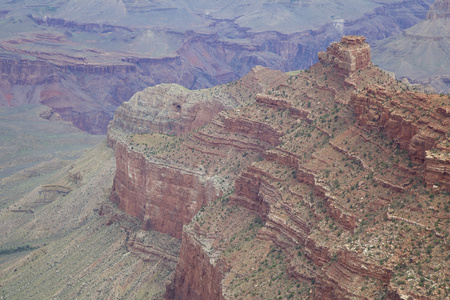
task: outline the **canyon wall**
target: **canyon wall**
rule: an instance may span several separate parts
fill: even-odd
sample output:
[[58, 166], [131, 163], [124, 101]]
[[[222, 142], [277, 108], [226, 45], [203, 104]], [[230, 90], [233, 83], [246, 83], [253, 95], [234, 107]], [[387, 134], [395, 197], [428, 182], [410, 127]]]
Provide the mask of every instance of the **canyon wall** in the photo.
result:
[[[404, 85], [370, 63], [370, 50], [362, 37], [344, 37], [341, 42], [330, 47], [326, 53], [319, 54], [320, 63], [297, 75], [275, 89], [258, 95], [255, 102], [231, 114], [231, 120], [213, 119], [214, 128], [230, 128], [237, 135], [254, 130], [261, 136], [268, 133], [277, 138], [273, 141], [261, 139], [271, 144], [263, 157], [245, 167], [235, 179], [233, 193], [211, 203], [197, 214], [189, 225], [184, 228], [179, 261], [172, 284], [167, 288], [166, 299], [184, 299], [194, 295], [199, 298], [224, 299], [281, 298], [342, 299], [397, 299], [411, 297], [430, 299], [444, 293], [425, 289], [418, 279], [410, 284], [405, 281], [405, 272], [418, 272], [416, 262], [431, 264], [423, 254], [425, 244], [415, 245], [415, 236], [421, 236], [440, 245], [443, 250], [449, 248], [439, 231], [434, 231], [433, 224], [441, 224], [446, 212], [434, 208], [422, 209], [428, 202], [445, 201], [448, 189], [449, 124], [446, 115], [449, 103], [446, 96], [413, 93]], [[429, 249], [433, 254], [431, 265], [438, 264], [443, 255]], [[395, 220], [401, 220], [412, 227], [398, 228]], [[431, 272], [432, 279], [439, 281], [438, 272]], [[412, 255], [409, 251], [413, 247], [423, 247]], [[212, 144], [216, 134], [208, 133]], [[203, 280], [201, 286], [191, 277]], [[422, 182], [423, 178], [428, 184], [426, 188]]]
[[150, 160], [141, 153], [136, 153], [119, 143], [115, 145], [116, 165], [116, 172], [111, 199], [119, 208], [143, 221], [143, 229], [150, 229], [165, 233], [177, 238], [181, 238], [182, 227], [189, 222], [202, 206], [206, 205], [220, 196], [219, 191], [215, 186], [213, 181], [204, 173], [171, 165], [163, 160]]
[[[321, 14], [315, 17], [323, 20], [316, 27], [302, 28], [300, 32], [293, 32], [288, 25], [278, 31], [257, 30], [260, 22], [252, 29], [228, 18], [214, 18], [204, 15], [201, 23], [205, 28], [186, 30], [188, 22], [177, 24], [179, 18], [170, 15], [178, 10], [162, 2], [160, 11], [170, 20], [168, 29], [161, 29], [158, 24], [148, 25], [155, 8], [150, 9], [146, 6], [125, 4], [127, 17], [122, 19], [124, 11], [120, 11], [121, 17], [111, 17], [112, 23], [106, 22], [102, 17], [86, 19], [87, 14], [95, 13], [97, 7], [79, 16], [78, 14], [94, 4], [85, 4], [70, 13], [58, 13], [65, 10], [60, 4], [25, 7], [16, 11], [15, 3], [9, 3], [3, 14], [5, 36], [0, 41], [0, 106], [17, 106], [30, 103], [41, 103], [50, 107], [66, 121], [71, 122], [80, 129], [95, 134], [104, 134], [116, 108], [135, 93], [147, 87], [163, 83], [176, 83], [191, 89], [205, 88], [241, 78], [257, 65], [285, 71], [307, 68], [317, 61], [315, 54], [333, 40], [339, 40], [343, 34], [364, 34], [372, 41], [397, 33], [424, 18], [431, 2], [423, 0], [412, 4], [407, 1], [383, 5], [374, 10], [367, 9], [367, 15], [361, 18], [340, 20], [339, 27]], [[226, 32], [225, 37], [217, 33], [221, 31]], [[21, 34], [9, 34], [10, 30]], [[75, 6], [82, 4], [69, 3]], [[16, 22], [22, 25], [17, 28]], [[152, 43], [148, 40], [152, 35]]]
[[221, 300], [225, 299], [222, 293], [221, 283], [224, 273], [228, 270], [224, 261], [211, 258], [209, 252], [204, 250], [208, 247], [208, 238], [205, 232], [199, 232], [197, 228], [191, 228], [183, 230], [182, 246], [180, 251], [184, 257], [177, 266], [172, 283], [167, 288], [165, 299], [183, 300], [181, 299], [202, 299]]
[[[187, 225], [201, 208], [220, 197], [229, 190], [230, 177], [235, 177], [238, 171], [258, 155], [263, 154], [264, 150], [279, 143], [277, 132], [272, 126], [251, 120], [239, 114], [220, 112], [237, 106], [267, 88], [273, 87], [289, 78], [284, 73], [260, 67], [256, 67], [238, 82], [210, 89], [190, 91], [181, 86], [165, 84], [149, 88], [136, 94], [119, 108], [109, 126], [107, 140], [109, 146], [115, 149], [117, 170], [110, 199], [126, 212], [142, 220], [144, 229], [153, 229], [181, 239], [183, 225]], [[219, 167], [215, 163], [223, 165], [223, 174], [216, 174]], [[236, 97], [243, 92], [248, 95], [245, 100]], [[234, 155], [240, 155], [242, 161], [236, 164]], [[171, 146], [165, 146], [167, 141], [171, 141]], [[254, 153], [247, 156], [247, 152]]]
[[448, 188], [448, 153], [449, 149], [448, 140], [448, 121], [445, 108], [439, 106], [441, 99], [445, 96], [437, 95], [430, 96], [423, 94], [415, 93], [405, 90], [395, 91], [378, 86], [373, 86], [352, 96], [352, 103], [357, 119], [358, 125], [371, 129], [383, 130], [388, 136], [396, 141], [401, 148], [407, 150], [412, 160], [425, 165], [424, 178], [429, 185], [442, 184]]

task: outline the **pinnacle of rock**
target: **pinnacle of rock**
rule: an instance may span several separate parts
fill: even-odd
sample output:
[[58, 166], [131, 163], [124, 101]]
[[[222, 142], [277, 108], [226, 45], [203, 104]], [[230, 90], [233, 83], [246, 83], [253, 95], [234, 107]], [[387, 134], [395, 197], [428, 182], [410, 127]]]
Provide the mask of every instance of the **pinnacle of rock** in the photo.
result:
[[344, 36], [339, 43], [334, 43], [329, 47], [328, 47], [326, 52], [319, 52], [318, 57], [320, 62], [325, 65], [333, 65], [336, 72], [344, 76], [348, 76], [356, 71], [364, 69], [368, 67], [371, 61], [370, 46], [365, 41], [365, 37], [352, 35], [350, 36]]

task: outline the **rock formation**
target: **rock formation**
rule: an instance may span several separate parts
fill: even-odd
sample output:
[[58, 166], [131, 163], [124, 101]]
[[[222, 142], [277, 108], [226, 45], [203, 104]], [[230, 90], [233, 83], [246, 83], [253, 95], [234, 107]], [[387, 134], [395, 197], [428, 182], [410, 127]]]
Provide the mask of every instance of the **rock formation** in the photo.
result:
[[[275, 72], [257, 66], [246, 76], [235, 83], [206, 90], [190, 91], [180, 86], [172, 85], [162, 85], [150, 88], [138, 93], [120, 107], [109, 127], [108, 144], [115, 148], [117, 173], [115, 177], [111, 199], [124, 211], [144, 221], [143, 228], [156, 230], [181, 239], [182, 227], [190, 222], [195, 214], [204, 206], [226, 193], [228, 189], [223, 187], [224, 178], [220, 179], [212, 172], [211, 168], [205, 165], [205, 159], [222, 160], [233, 160], [233, 156], [227, 157], [227, 153], [250, 151], [262, 154], [267, 147], [277, 144], [276, 131], [266, 124], [252, 121], [239, 115], [231, 115], [226, 113], [216, 116], [222, 109], [236, 107], [240, 100], [243, 104], [267, 87], [274, 87], [288, 78], [282, 72]], [[175, 148], [163, 146], [168, 140], [180, 145]], [[215, 116], [215, 120], [208, 127], [196, 132], [202, 126], [209, 122]], [[186, 161], [183, 151], [195, 154]], [[238, 134], [245, 135], [246, 139], [234, 137]], [[153, 139], [157, 137], [162, 139], [157, 144]], [[191, 131], [195, 133], [185, 137]], [[212, 129], [216, 135], [211, 136]], [[167, 154], [176, 151], [172, 156]], [[131, 132], [135, 136], [130, 138]], [[228, 174], [229, 170], [223, 170]]]
[[[163, 133], [171, 135], [180, 135], [202, 126], [208, 122], [222, 110], [236, 106], [237, 100], [223, 93], [212, 95], [205, 90], [191, 91], [181, 86], [172, 84], [164, 84], [154, 87], [148, 88], [141, 92], [136, 93], [129, 101], [122, 104], [115, 113], [115, 117], [110, 125], [109, 136], [111, 136], [113, 130], [128, 134], [136, 133], [138, 134], [151, 132], [156, 133]], [[108, 138], [110, 145], [114, 144], [110, 137]]]
[[365, 41], [365, 37], [357, 36], [346, 36], [341, 39], [340, 43], [334, 43], [328, 48], [326, 52], [319, 52], [318, 56], [320, 63], [324, 65], [331, 64], [334, 70], [345, 77], [351, 75], [358, 70], [362, 70], [368, 67], [371, 61], [370, 49], [369, 45]]
[[148, 160], [145, 155], [128, 150], [126, 146], [118, 143], [115, 148], [117, 170], [115, 175], [113, 193], [110, 199], [127, 213], [144, 221], [142, 229], [151, 229], [180, 238], [183, 225], [189, 223], [194, 215], [199, 211], [202, 206], [206, 205], [219, 196], [219, 192], [215, 186], [214, 181], [201, 171], [193, 171], [168, 164], [163, 160]]
[[430, 9], [427, 15], [427, 19], [429, 20], [442, 19], [446, 19], [450, 18], [450, 1], [446, 0], [437, 0], [430, 8]]
[[[418, 185], [411, 186], [417, 173], [422, 172], [425, 178], [443, 178], [436, 188], [446, 188], [449, 179], [444, 179], [446, 164], [435, 167], [427, 150], [438, 146], [437, 140], [448, 144], [448, 125], [443, 115], [436, 113], [448, 105], [448, 97], [417, 95], [406, 91], [407, 87], [396, 82], [389, 75], [367, 63], [359, 70], [354, 65], [334, 59], [347, 47], [344, 43], [330, 47], [328, 54], [320, 54], [321, 63], [271, 92], [257, 97], [258, 101], [239, 112], [248, 116], [264, 107], [266, 116], [276, 112], [287, 126], [281, 129], [280, 145], [266, 152], [265, 160], [249, 165], [236, 179], [234, 192], [196, 216], [192, 224], [185, 228], [179, 262], [172, 285], [168, 288], [167, 299], [180, 299], [189, 295], [206, 296], [215, 299], [235, 299], [250, 298], [262, 294], [266, 298], [281, 295], [273, 292], [275, 284], [286, 298], [293, 297], [323, 299], [370, 299], [378, 297], [396, 298], [423, 293], [423, 289], [398, 289], [403, 283], [400, 268], [416, 269], [416, 264], [404, 262], [401, 254], [388, 247], [378, 252], [376, 244], [386, 245], [391, 242], [390, 231], [382, 228], [392, 228], [391, 217], [385, 218], [382, 214], [399, 214], [414, 226], [409, 229], [418, 234], [427, 234], [444, 248], [448, 247], [422, 217], [419, 222], [411, 222], [419, 216], [410, 205], [406, 210], [384, 196], [392, 193], [404, 203], [407, 197], [417, 197]], [[279, 250], [284, 256], [285, 269], [291, 277], [277, 283], [280, 274], [271, 267], [274, 257], [268, 248]], [[192, 277], [199, 278], [197, 274], [211, 274], [214, 282], [221, 276], [221, 287], [206, 291], [198, 288]], [[426, 124], [422, 121], [408, 123], [407, 118], [415, 119], [414, 106], [420, 114], [430, 112], [430, 119]], [[239, 228], [232, 228], [235, 222], [240, 222], [240, 228], [257, 228], [255, 236], [244, 238]], [[185, 268], [194, 252], [204, 259], [198, 268]], [[394, 141], [389, 143], [365, 130], [379, 130]], [[369, 55], [365, 44], [360, 44], [362, 48], [352, 50], [357, 55]], [[309, 111], [300, 117], [291, 114], [292, 108], [303, 109]], [[378, 164], [382, 162], [396, 164], [396, 169], [387, 169]], [[396, 145], [408, 150], [406, 157], [394, 150]], [[435, 220], [442, 220], [441, 215], [428, 210], [428, 215]], [[354, 109], [359, 127], [350, 126]], [[413, 235], [400, 240], [410, 245]], [[410, 158], [420, 165], [404, 165]], [[392, 90], [376, 89], [375, 82]], [[342, 80], [343, 73], [353, 77]], [[386, 155], [393, 155], [392, 161], [386, 160]], [[378, 242], [374, 242], [373, 235], [376, 231]], [[217, 259], [224, 261], [218, 269]], [[210, 261], [210, 266], [204, 266], [204, 261]], [[352, 87], [357, 94], [348, 93]], [[416, 253], [415, 260], [423, 259]], [[357, 61], [355, 57], [350, 57], [349, 61]], [[345, 80], [355, 85], [343, 84]], [[361, 102], [363, 98], [373, 101]], [[223, 201], [230, 201], [223, 207]], [[388, 105], [396, 105], [393, 110]], [[297, 285], [289, 283], [292, 279]]]
[[[144, 228], [152, 228], [182, 239], [179, 259], [172, 283], [167, 286], [166, 299], [241, 299], [254, 298], [371, 299], [444, 296], [447, 292], [442, 274], [448, 274], [448, 267], [441, 263], [446, 259], [448, 227], [444, 221], [448, 211], [449, 99], [446, 95], [416, 93], [370, 62], [370, 50], [363, 37], [349, 36], [319, 55], [320, 63], [291, 76], [261, 68], [254, 69], [249, 75], [234, 83], [195, 93], [228, 93], [240, 106], [219, 113], [193, 131], [187, 119], [177, 117], [169, 127], [166, 119], [159, 117], [159, 107], [170, 107], [177, 97], [174, 93], [163, 106], [157, 100], [155, 109], [136, 105], [142, 95], [137, 95], [120, 110], [116, 120], [111, 123], [109, 141], [115, 146], [117, 170], [111, 199], [126, 211], [144, 221]], [[174, 128], [182, 128], [171, 135], [165, 133]], [[435, 288], [425, 284], [425, 275]], [[135, 122], [128, 125], [118, 118]], [[135, 127], [138, 133], [130, 134]]]

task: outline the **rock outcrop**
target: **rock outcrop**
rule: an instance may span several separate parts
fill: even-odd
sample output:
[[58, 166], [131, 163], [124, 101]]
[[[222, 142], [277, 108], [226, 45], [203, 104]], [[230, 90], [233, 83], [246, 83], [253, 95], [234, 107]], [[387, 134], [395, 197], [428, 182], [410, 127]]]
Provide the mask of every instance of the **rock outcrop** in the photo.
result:
[[[411, 92], [406, 85], [370, 63], [370, 49], [362, 37], [349, 36], [320, 55], [320, 62], [309, 69], [290, 76], [258, 67], [240, 81], [213, 89], [193, 92], [210, 100], [230, 99], [242, 105], [218, 113], [202, 123], [193, 124], [189, 113], [177, 115], [173, 112], [174, 101], [195, 112], [195, 104], [188, 105], [191, 94], [182, 90], [179, 102], [178, 87], [159, 86], [151, 90], [165, 89], [170, 95], [165, 104], [150, 97], [146, 100], [139, 94], [123, 106], [111, 124], [109, 138], [116, 151], [117, 170], [111, 199], [126, 211], [144, 221], [143, 229], [154, 229], [182, 239], [180, 255], [172, 283], [167, 286], [166, 299], [233, 299], [262, 298], [367, 299], [433, 293], [421, 286], [416, 289], [420, 279], [406, 283], [407, 274], [419, 272], [416, 261], [428, 266], [432, 280], [438, 286], [443, 283], [437, 274], [444, 252], [428, 249], [426, 243], [434, 243], [445, 250], [447, 246], [440, 226], [444, 213], [427, 208], [444, 202], [448, 182], [448, 97]], [[426, 242], [417, 244], [413, 241], [420, 235]], [[407, 229], [396, 225], [397, 220], [409, 225]], [[229, 97], [212, 97], [208, 96], [229, 93]], [[422, 253], [432, 253], [433, 259], [428, 260]], [[165, 118], [169, 113], [176, 116], [172, 121]], [[154, 103], [155, 109], [142, 103]]]
[[[219, 299], [275, 298], [352, 299], [394, 298], [410, 296], [428, 298], [424, 293], [434, 293], [405, 282], [405, 272], [418, 272], [415, 261], [427, 261], [419, 250], [408, 260], [415, 235], [426, 236], [446, 249], [448, 245], [442, 241], [440, 233], [427, 227], [442, 222], [443, 214], [420, 210], [409, 199], [415, 199], [423, 207], [425, 200], [420, 195], [447, 189], [448, 123], [445, 116], [448, 103], [447, 97], [407, 92], [408, 87], [397, 82], [392, 77], [364, 60], [371, 55], [361, 37], [343, 38], [343, 43], [330, 47], [327, 54], [320, 54], [321, 62], [271, 91], [257, 96], [256, 102], [239, 110], [232, 118], [236, 134], [255, 127], [238, 121], [235, 115], [244, 116], [259, 128], [278, 126], [277, 142], [265, 151], [264, 158], [246, 167], [234, 181], [234, 192], [209, 205], [195, 216], [192, 223], [184, 228], [181, 252], [173, 283], [167, 288], [166, 299], [182, 299], [188, 297]], [[396, 229], [396, 219], [411, 225], [408, 230]], [[427, 182], [436, 181], [436, 185], [426, 188], [421, 184], [424, 177]], [[225, 128], [219, 118], [214, 120], [216, 128]], [[209, 278], [200, 287], [194, 278], [204, 280], [207, 273]], [[445, 195], [433, 195], [429, 198], [443, 200]], [[209, 133], [210, 142], [214, 143], [215, 134]], [[279, 282], [285, 271], [290, 275]], [[403, 244], [401, 249], [391, 245]], [[282, 266], [282, 273], [274, 266]]]
[[[153, 229], [181, 239], [183, 225], [187, 225], [201, 208], [226, 193], [229, 188], [230, 181], [229, 177], [235, 177], [247, 163], [248, 158], [263, 154], [265, 150], [278, 144], [279, 133], [271, 125], [251, 120], [242, 115], [224, 112], [217, 115], [222, 109], [235, 107], [240, 103], [244, 103], [268, 87], [273, 87], [289, 78], [285, 74], [260, 67], [256, 67], [246, 76], [236, 83], [205, 90], [191, 91], [177, 85], [162, 85], [150, 88], [138, 93], [120, 107], [109, 127], [107, 143], [115, 149], [117, 171], [115, 176], [111, 200], [126, 212], [142, 220], [144, 229]], [[170, 140], [174, 144], [166, 148], [165, 143]], [[223, 166], [222, 174], [218, 174], [219, 164]], [[238, 98], [243, 92], [248, 96], [242, 99]], [[207, 127], [198, 129], [210, 121]], [[252, 153], [246, 158], [247, 152]], [[234, 155], [240, 155], [239, 160]], [[159, 137], [159, 141], [154, 140]]]
[[213, 239], [207, 237], [204, 232], [199, 232], [196, 227], [187, 229], [183, 232], [182, 245], [180, 252], [180, 262], [177, 266], [172, 283], [168, 287], [165, 296], [166, 299], [200, 299], [223, 300], [225, 299], [222, 293], [222, 286], [221, 282], [226, 271], [227, 271], [226, 262], [211, 257], [211, 245], [207, 242]]
[[326, 65], [330, 64], [336, 72], [345, 77], [351, 75], [355, 72], [367, 68], [371, 62], [370, 46], [365, 42], [365, 37], [357, 36], [346, 36], [341, 39], [340, 43], [334, 43], [329, 47], [328, 47], [326, 52], [319, 52], [318, 57], [321, 64]]
[[151, 160], [141, 153], [137, 153], [119, 143], [115, 145], [116, 165], [116, 172], [111, 200], [127, 213], [138, 218], [143, 221], [143, 229], [150, 229], [165, 233], [177, 238], [181, 238], [181, 232], [183, 225], [189, 223], [194, 215], [199, 211], [202, 206], [206, 205], [220, 196], [219, 191], [215, 186], [214, 181], [202, 171], [196, 172], [187, 168], [171, 165], [168, 161], [155, 159]]
[[141, 92], [136, 93], [128, 102], [125, 102], [116, 110], [115, 117], [109, 126], [108, 137], [108, 143], [111, 147], [115, 143], [114, 138], [114, 134], [123, 134], [125, 135], [146, 133], [150, 132], [155, 133], [162, 133], [172, 135], [180, 135], [201, 127], [208, 122], [221, 111], [227, 108], [235, 107], [238, 102], [233, 98], [223, 93], [213, 94], [205, 90], [195, 91], [191, 91], [181, 86], [172, 84], [165, 84], [148, 88]]
[[448, 148], [444, 150], [432, 150], [426, 151], [425, 164], [425, 172], [424, 177], [427, 183], [435, 188], [438, 188], [442, 185], [443, 188], [450, 190], [450, 151]]
[[430, 186], [437, 183], [448, 186], [447, 166], [448, 154], [448, 135], [450, 123], [446, 117], [446, 108], [442, 106], [444, 96], [433, 95], [429, 96], [425, 94], [415, 93], [402, 89], [394, 88], [388, 89], [378, 86], [372, 86], [352, 96], [352, 104], [357, 117], [358, 125], [373, 129], [383, 130], [388, 136], [396, 141], [401, 148], [408, 151], [412, 160], [417, 161], [426, 166], [424, 176], [426, 181]]

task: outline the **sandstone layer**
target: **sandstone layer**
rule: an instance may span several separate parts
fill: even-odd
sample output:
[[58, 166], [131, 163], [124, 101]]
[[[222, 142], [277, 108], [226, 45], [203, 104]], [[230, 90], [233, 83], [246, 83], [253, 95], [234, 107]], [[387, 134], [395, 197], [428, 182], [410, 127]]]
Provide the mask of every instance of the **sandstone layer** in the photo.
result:
[[[234, 190], [200, 211], [184, 229], [180, 257], [173, 281], [166, 293], [166, 299], [182, 299], [192, 295], [214, 299], [265, 299], [278, 298], [325, 299], [398, 299], [410, 297], [428, 299], [444, 299], [449, 292], [440, 274], [449, 274], [449, 269], [441, 262], [446, 259], [448, 227], [445, 216], [449, 209], [447, 168], [448, 164], [449, 125], [446, 114], [450, 102], [447, 96], [419, 94], [408, 91], [409, 87], [393, 79], [390, 75], [369, 63], [370, 53], [362, 37], [346, 37], [341, 44], [330, 47], [327, 54], [320, 54], [322, 62], [287, 79], [285, 83], [258, 96], [255, 102], [235, 111], [233, 115], [245, 116], [247, 122], [267, 124], [266, 133], [277, 127], [276, 141], [265, 150], [264, 156], [244, 167], [234, 179]], [[233, 132], [243, 136], [251, 126], [237, 126]], [[222, 113], [204, 128], [217, 128]], [[203, 279], [206, 273], [212, 279], [199, 286], [196, 278]], [[435, 288], [425, 284], [426, 278], [432, 280]], [[352, 48], [347, 41], [356, 41]], [[192, 256], [199, 260], [193, 265]]]
[[368, 67], [371, 62], [370, 47], [365, 41], [365, 37], [355, 36], [346, 36], [341, 39], [340, 43], [334, 43], [328, 48], [326, 52], [319, 52], [318, 56], [320, 63], [324, 65], [331, 64], [335, 71], [339, 73], [343, 76], [348, 76], [359, 70], [362, 70]]
[[[247, 163], [247, 155], [253, 158], [264, 153], [265, 149], [278, 143], [277, 130], [266, 124], [253, 121], [237, 113], [218, 112], [226, 108], [230, 108], [250, 102], [257, 93], [286, 81], [287, 75], [256, 66], [252, 71], [238, 82], [206, 90], [189, 91], [182, 87], [174, 85], [163, 85], [150, 88], [137, 94], [120, 107], [109, 127], [108, 142], [115, 150], [117, 168], [111, 200], [127, 213], [142, 220], [144, 229], [153, 229], [181, 239], [182, 227], [190, 222], [195, 214], [204, 206], [229, 192], [232, 180]], [[240, 160], [235, 158], [236, 154], [241, 156]], [[207, 126], [203, 126], [212, 120]]]

